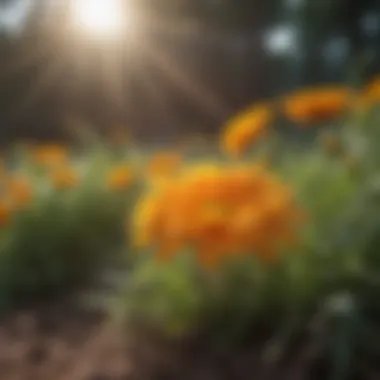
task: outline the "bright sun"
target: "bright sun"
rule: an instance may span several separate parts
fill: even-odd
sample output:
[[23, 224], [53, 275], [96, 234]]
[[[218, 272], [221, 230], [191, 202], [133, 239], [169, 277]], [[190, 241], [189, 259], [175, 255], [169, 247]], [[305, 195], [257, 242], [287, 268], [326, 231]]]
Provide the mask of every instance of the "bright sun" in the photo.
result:
[[103, 36], [116, 35], [120, 33], [125, 21], [123, 17], [123, 8], [120, 0], [73, 0], [73, 14], [76, 25], [93, 35]]

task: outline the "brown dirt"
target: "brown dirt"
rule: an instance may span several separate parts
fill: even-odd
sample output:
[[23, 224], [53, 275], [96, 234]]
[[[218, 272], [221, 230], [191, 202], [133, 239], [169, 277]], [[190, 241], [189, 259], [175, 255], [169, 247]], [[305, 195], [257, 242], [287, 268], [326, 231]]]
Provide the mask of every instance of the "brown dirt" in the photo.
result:
[[98, 313], [79, 311], [70, 305], [62, 303], [60, 305], [35, 307], [13, 313], [0, 321], [0, 380], [120, 380], [129, 379], [130, 368], [123, 344], [122, 335], [107, 327], [105, 319]]
[[[281, 355], [272, 352], [269, 345], [261, 341], [231, 355], [219, 356], [206, 351], [199, 342], [175, 345], [159, 340], [156, 345], [151, 335], [147, 337], [140, 336], [133, 348], [126, 346], [125, 334], [119, 328], [107, 322], [106, 318], [99, 313], [80, 310], [69, 303], [61, 302], [57, 305], [41, 305], [18, 311], [0, 320], [0, 380], [188, 380], [246, 380], [250, 379], [269, 380], [315, 380], [327, 377], [319, 360], [323, 335], [317, 328], [315, 332], [321, 339], [302, 337], [300, 345], [296, 342], [296, 350], [289, 346], [283, 350]], [[362, 379], [379, 379], [366, 374]], [[378, 372], [368, 371], [372, 374]]]
[[[0, 321], [0, 380], [176, 380], [180, 378], [184, 380], [245, 380], [254, 376], [263, 380], [286, 378], [271, 371], [271, 365], [267, 368], [258, 368], [262, 347], [253, 347], [232, 357], [218, 357], [205, 350], [198, 343], [184, 345], [183, 342], [176, 345], [153, 340], [151, 335], [147, 337], [140, 336], [133, 348], [125, 346], [125, 336], [120, 329], [107, 322], [106, 318], [99, 313], [80, 310], [68, 302], [61, 302], [57, 305], [41, 305], [14, 312]], [[304, 373], [293, 373], [291, 379], [305, 379]]]

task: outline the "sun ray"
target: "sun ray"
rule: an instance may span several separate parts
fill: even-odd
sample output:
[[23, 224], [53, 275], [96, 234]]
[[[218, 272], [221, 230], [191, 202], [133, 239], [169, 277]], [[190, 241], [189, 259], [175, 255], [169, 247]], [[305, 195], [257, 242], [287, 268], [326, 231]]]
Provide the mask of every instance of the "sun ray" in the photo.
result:
[[191, 98], [207, 110], [214, 116], [220, 115], [221, 112], [225, 112], [227, 105], [223, 103], [221, 99], [214, 94], [201, 83], [192, 75], [179, 67], [179, 65], [176, 65], [174, 60], [171, 60], [168, 55], [158, 49], [150, 51], [150, 56], [159, 70], [171, 80], [173, 84], [183, 91], [185, 95]]

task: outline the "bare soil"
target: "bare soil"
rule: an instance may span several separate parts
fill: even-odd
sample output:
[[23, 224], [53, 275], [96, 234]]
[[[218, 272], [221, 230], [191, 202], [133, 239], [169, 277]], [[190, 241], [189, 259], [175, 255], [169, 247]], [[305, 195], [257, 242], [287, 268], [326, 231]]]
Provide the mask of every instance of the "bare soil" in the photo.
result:
[[106, 318], [99, 313], [84, 311], [80, 311], [69, 303], [62, 302], [58, 305], [41, 305], [14, 312], [0, 321], [0, 380], [120, 380], [129, 379], [131, 370], [123, 344], [122, 334], [107, 327]]
[[[292, 347], [287, 347], [280, 355], [272, 350], [269, 343], [260, 339], [239, 351], [225, 355], [214, 355], [198, 343], [180, 342], [176, 345], [159, 341], [155, 345], [155, 340], [141, 336], [141, 340], [127, 348], [126, 333], [114, 324], [110, 324], [102, 313], [86, 310], [80, 310], [69, 302], [60, 302], [56, 304], [40, 305], [13, 312], [0, 320], [0, 380], [184, 380], [248, 380], [252, 379], [267, 380], [317, 380], [326, 378], [325, 366], [321, 362], [321, 348], [317, 338], [303, 337]], [[370, 368], [366, 374], [354, 379], [380, 379]], [[322, 331], [316, 331], [317, 335], [323, 339]]]

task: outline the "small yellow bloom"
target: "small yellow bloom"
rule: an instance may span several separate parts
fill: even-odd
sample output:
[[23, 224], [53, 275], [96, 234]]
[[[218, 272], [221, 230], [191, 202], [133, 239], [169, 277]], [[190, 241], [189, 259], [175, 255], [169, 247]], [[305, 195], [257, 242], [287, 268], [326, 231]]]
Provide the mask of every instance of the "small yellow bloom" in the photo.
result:
[[69, 189], [74, 187], [78, 184], [79, 180], [79, 178], [78, 173], [71, 168], [66, 166], [62, 167], [59, 167], [54, 169], [51, 173], [51, 180], [54, 188], [61, 190]]
[[65, 164], [68, 160], [68, 156], [67, 149], [60, 145], [43, 145], [32, 150], [32, 156], [35, 162], [42, 165], [47, 166], [55, 166]]
[[341, 115], [344, 110], [348, 107], [350, 100], [350, 92], [347, 88], [341, 87], [322, 87], [313, 89], [299, 91], [285, 98], [283, 102], [283, 108], [285, 116], [294, 123], [308, 125], [317, 122], [324, 122], [332, 120]]
[[268, 105], [264, 104], [262, 105], [258, 105], [247, 111], [240, 114], [227, 123], [223, 134], [221, 143], [223, 151], [232, 156], [239, 156], [245, 153], [252, 144], [261, 139], [267, 130], [269, 125], [273, 118], [273, 113], [271, 109]]
[[8, 195], [10, 199], [11, 204], [16, 208], [22, 208], [28, 204], [29, 204], [32, 199], [33, 195], [33, 191], [31, 183], [25, 178], [21, 176], [17, 176], [13, 175], [6, 182], [5, 186], [5, 190]]
[[148, 164], [147, 171], [148, 177], [151, 179], [157, 179], [165, 177], [169, 177], [173, 175], [180, 167], [182, 163], [182, 157], [178, 154], [174, 152], [163, 152], [165, 153], [160, 153], [156, 155], [152, 158]]
[[131, 168], [128, 166], [119, 166], [113, 169], [112, 169], [108, 176], [107, 180], [108, 188], [112, 190], [113, 191], [123, 191], [129, 188], [133, 179], [133, 174]]

